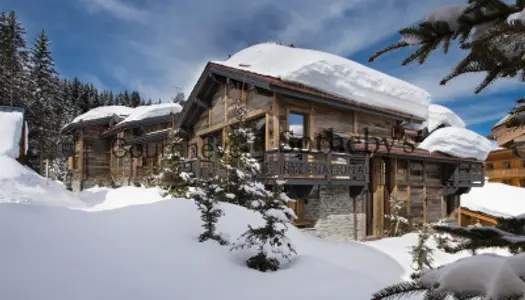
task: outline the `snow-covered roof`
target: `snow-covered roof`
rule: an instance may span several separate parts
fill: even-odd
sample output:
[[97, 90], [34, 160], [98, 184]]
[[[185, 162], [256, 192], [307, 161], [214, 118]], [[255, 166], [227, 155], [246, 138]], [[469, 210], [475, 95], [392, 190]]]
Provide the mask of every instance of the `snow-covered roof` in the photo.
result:
[[429, 115], [426, 124], [429, 132], [431, 132], [442, 125], [453, 127], [465, 128], [465, 123], [458, 115], [448, 108], [441, 105], [431, 104], [429, 107]]
[[144, 106], [140, 106], [133, 109], [131, 113], [118, 124], [116, 125], [121, 125], [132, 122], [139, 121], [150, 118], [158, 117], [173, 114], [179, 113], [182, 109], [180, 105], [176, 103], [163, 103], [159, 104], [156, 104]]
[[471, 189], [469, 193], [462, 195], [460, 203], [462, 207], [469, 209], [469, 210], [484, 213], [496, 217], [515, 217], [525, 214], [525, 188], [517, 187], [501, 183], [488, 182], [487, 181], [483, 187], [475, 187]]
[[432, 152], [438, 151], [455, 157], [464, 158], [474, 158], [480, 161], [484, 161], [493, 147], [491, 141], [484, 137], [472, 131], [465, 128], [455, 127], [445, 127], [437, 130], [424, 139], [417, 147]]
[[425, 119], [428, 115], [428, 107], [430, 103], [430, 95], [424, 90], [406, 82], [342, 57], [320, 51], [290, 47], [271, 43], [264, 43], [249, 47], [238, 52], [225, 61], [215, 63], [229, 67], [279, 79], [286, 82], [304, 85], [328, 94], [382, 109], [386, 109], [401, 112]]
[[2, 131], [0, 135], [0, 156], [4, 155], [8, 156], [12, 158], [18, 158], [20, 153], [20, 143], [22, 136], [24, 124], [24, 117], [22, 112], [16, 111], [4, 111], [0, 110], [0, 127]]
[[88, 121], [106, 118], [111, 117], [115, 115], [120, 117], [124, 117], [130, 115], [134, 109], [129, 107], [123, 106], [102, 106], [90, 110], [87, 112], [76, 117], [71, 123], [72, 124]]
[[509, 114], [508, 114], [505, 116], [494, 125], [493, 128], [494, 128], [503, 124], [510, 119], [511, 115]]

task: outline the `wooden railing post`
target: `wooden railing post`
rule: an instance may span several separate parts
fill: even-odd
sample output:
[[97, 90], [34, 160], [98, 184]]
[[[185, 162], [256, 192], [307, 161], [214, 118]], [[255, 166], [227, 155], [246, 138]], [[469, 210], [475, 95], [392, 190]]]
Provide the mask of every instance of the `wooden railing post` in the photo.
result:
[[332, 173], [332, 155], [331, 150], [329, 153], [328, 151], [326, 162], [326, 171], [327, 169], [326, 179], [329, 181], [331, 181]]
[[199, 157], [197, 157], [196, 164], [196, 171], [195, 169], [196, 178], [200, 178], [201, 174], [201, 158]]
[[283, 180], [284, 178], [284, 154], [279, 148], [278, 153], [278, 176], [279, 180]]

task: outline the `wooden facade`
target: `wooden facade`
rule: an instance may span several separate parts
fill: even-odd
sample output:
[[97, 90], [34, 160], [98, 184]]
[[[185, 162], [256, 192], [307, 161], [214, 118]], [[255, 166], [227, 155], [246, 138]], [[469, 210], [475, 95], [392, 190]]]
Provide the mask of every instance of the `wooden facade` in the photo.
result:
[[72, 176], [72, 184], [73, 190], [80, 190], [97, 185], [112, 186], [139, 184], [143, 182], [153, 168], [159, 165], [160, 159], [166, 145], [168, 134], [176, 119], [176, 115], [168, 115], [159, 117], [149, 118], [123, 125], [118, 125], [121, 120], [116, 116], [99, 119], [72, 125], [65, 128], [62, 132], [74, 134], [74, 150], [68, 161]]
[[[459, 205], [459, 196], [473, 186], [480, 186], [484, 184], [483, 164], [474, 160], [453, 158], [447, 155], [415, 149], [415, 140], [407, 139], [401, 127], [401, 122], [422, 122], [416, 118], [371, 108], [327, 96], [318, 98], [316, 91], [299, 87], [295, 88], [274, 79], [209, 63], [179, 118], [178, 126], [191, 135], [190, 143], [198, 149], [187, 157], [198, 162], [193, 164], [193, 172], [205, 173], [200, 169], [209, 156], [203, 155], [203, 147], [212, 141], [224, 146], [228, 131], [236, 123], [234, 105], [241, 102], [247, 109], [247, 119], [256, 125], [256, 137], [255, 153], [260, 159], [264, 169], [260, 179], [270, 185], [277, 180], [285, 180], [288, 194], [299, 201], [292, 205], [298, 216], [297, 225], [308, 226], [321, 220], [306, 219], [311, 203], [311, 193], [319, 186], [347, 188], [346, 201], [360, 204], [360, 208], [350, 206], [349, 213], [353, 213], [355, 223], [357, 213], [365, 215], [365, 226], [366, 236], [383, 236], [385, 229], [385, 215], [389, 213], [392, 199], [403, 199], [408, 214], [413, 221], [434, 222], [454, 215]], [[353, 138], [359, 140], [353, 153], [342, 151], [325, 139], [327, 130], [345, 142]], [[300, 117], [302, 124], [302, 135], [297, 137], [282, 134], [290, 129], [292, 115]], [[373, 142], [379, 140], [379, 147]], [[405, 151], [406, 147], [414, 151]]]

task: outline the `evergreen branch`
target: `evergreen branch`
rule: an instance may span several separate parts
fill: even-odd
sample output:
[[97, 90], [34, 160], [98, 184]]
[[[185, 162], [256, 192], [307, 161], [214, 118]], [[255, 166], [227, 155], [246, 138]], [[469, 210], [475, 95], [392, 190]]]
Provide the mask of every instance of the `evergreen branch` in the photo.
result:
[[390, 45], [383, 49], [379, 51], [378, 51], [371, 56], [368, 61], [371, 63], [372, 62], [378, 57], [384, 54], [393, 50], [402, 48], [410, 46], [411, 45], [404, 41], [401, 41]]
[[411, 281], [407, 282], [404, 282], [392, 285], [385, 288], [377, 292], [372, 296], [372, 300], [378, 300], [385, 299], [385, 300], [398, 298], [402, 296], [410, 296], [422, 293], [428, 289], [422, 285], [422, 283], [418, 281]]
[[474, 92], [475, 94], [479, 94], [480, 92], [491, 84], [499, 77], [501, 70], [500, 68], [496, 68], [496, 69], [489, 71], [483, 82], [478, 85], [475, 90]]

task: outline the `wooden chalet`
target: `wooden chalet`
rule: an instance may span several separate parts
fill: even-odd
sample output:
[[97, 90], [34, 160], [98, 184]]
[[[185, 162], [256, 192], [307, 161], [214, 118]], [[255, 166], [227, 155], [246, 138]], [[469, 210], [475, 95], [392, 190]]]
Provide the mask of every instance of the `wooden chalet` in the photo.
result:
[[[298, 201], [293, 206], [298, 217], [296, 225], [306, 227], [314, 227], [320, 236], [343, 235], [356, 239], [379, 237], [384, 234], [387, 224], [384, 216], [390, 213], [391, 199], [403, 199], [406, 206], [406, 212], [412, 220], [430, 222], [452, 215], [459, 205], [459, 196], [474, 186], [484, 185], [483, 163], [472, 159], [463, 159], [440, 153], [432, 153], [420, 149], [406, 150], [406, 146], [397, 142], [409, 135], [408, 141], [416, 140], [419, 133], [404, 130], [403, 123], [423, 123], [423, 119], [399, 111], [389, 110], [334, 96], [304, 86], [292, 84], [273, 77], [256, 74], [248, 71], [208, 62], [178, 120], [177, 126], [190, 136], [190, 150], [187, 157], [193, 162], [192, 170], [202, 176], [204, 170], [210, 170], [209, 157], [203, 157], [202, 147], [211, 141], [225, 146], [228, 130], [236, 123], [234, 105], [240, 101], [248, 108], [247, 119], [253, 122], [257, 130], [254, 152], [264, 166], [262, 180], [270, 186], [277, 180], [284, 180], [287, 193]], [[349, 153], [322, 143], [316, 148], [316, 139], [328, 132], [347, 139], [358, 137], [361, 143], [355, 145], [356, 151]], [[290, 120], [298, 116], [302, 123], [303, 137], [299, 139], [290, 138], [283, 142], [282, 133], [290, 130]], [[365, 151], [375, 149], [374, 139], [390, 142], [388, 147], [383, 144], [374, 151]], [[368, 147], [363, 139], [365, 130], [368, 135]]]
[[[152, 168], [158, 165], [169, 131], [174, 126], [180, 106], [173, 104], [163, 104], [140, 107], [133, 109], [129, 108], [115, 107], [115, 113], [109, 113], [84, 121], [74, 122], [62, 129], [62, 133], [74, 135], [74, 150], [69, 158], [69, 168], [72, 173], [71, 177], [73, 190], [77, 191], [97, 185], [106, 186], [110, 185], [117, 186], [137, 184], [142, 182]], [[147, 113], [155, 109], [163, 111], [165, 113], [157, 113], [148, 117]], [[145, 117], [132, 118], [141, 114]]]

